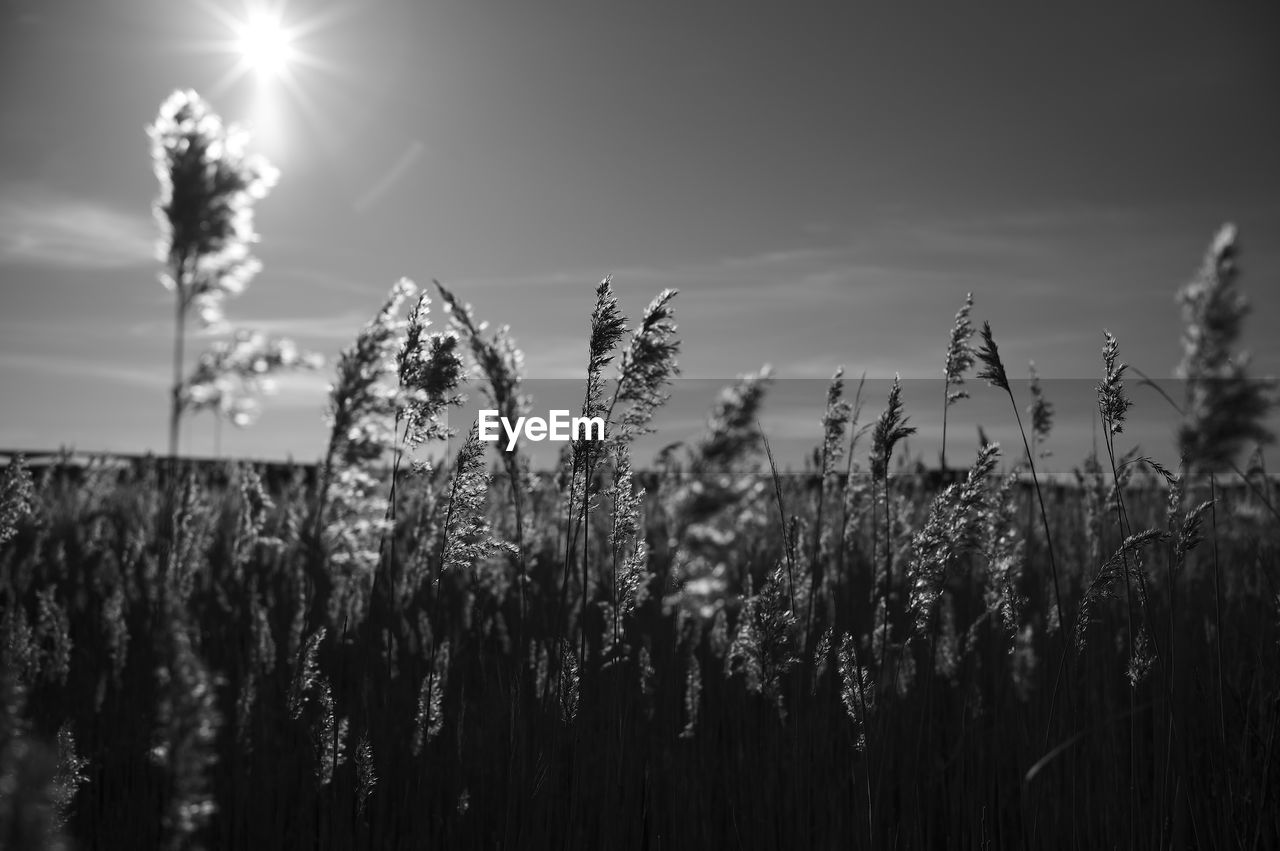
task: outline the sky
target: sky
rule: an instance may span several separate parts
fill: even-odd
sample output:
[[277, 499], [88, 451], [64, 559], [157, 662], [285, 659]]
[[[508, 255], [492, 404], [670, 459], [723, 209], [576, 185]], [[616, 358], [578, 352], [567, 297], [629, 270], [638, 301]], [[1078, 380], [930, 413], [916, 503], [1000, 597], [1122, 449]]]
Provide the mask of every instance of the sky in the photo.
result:
[[[975, 320], [990, 319], [1011, 375], [1033, 359], [1050, 392], [1098, 377], [1103, 328], [1118, 335], [1123, 358], [1153, 376], [1169, 377], [1180, 357], [1176, 290], [1194, 274], [1218, 225], [1231, 220], [1241, 229], [1243, 285], [1255, 308], [1244, 339], [1258, 375], [1279, 374], [1280, 260], [1280, 8], [1273, 4], [902, 4], [353, 0], [273, 6], [294, 34], [288, 75], [236, 74], [231, 23], [253, 14], [242, 2], [4, 0], [0, 23], [0, 450], [75, 447], [82, 450], [165, 450], [173, 298], [157, 281], [154, 175], [145, 130], [171, 90], [192, 87], [254, 135], [251, 146], [281, 169], [280, 183], [256, 208], [263, 271], [227, 309], [232, 324], [286, 336], [332, 359], [376, 309], [396, 278], [445, 282], [484, 319], [511, 326], [534, 382], [582, 376], [594, 285], [608, 273], [630, 318], [664, 287], [677, 287], [683, 373], [711, 404], [715, 387], [771, 363], [779, 390], [763, 421], [801, 447], [816, 441], [822, 382], [834, 371], [932, 384], [911, 412], [926, 446], [940, 426], [939, 377], [952, 315], [972, 290]], [[222, 452], [250, 457], [315, 459], [323, 449], [326, 372], [286, 377], [252, 429], [223, 429]], [[1063, 464], [1074, 463], [1091, 427], [1088, 393], [1060, 408]], [[183, 451], [210, 454], [214, 429], [207, 416], [187, 423]], [[949, 414], [970, 445], [978, 410], [961, 405]], [[1163, 402], [1150, 393], [1134, 397], [1158, 420]], [[213, 341], [197, 335], [189, 359]]]

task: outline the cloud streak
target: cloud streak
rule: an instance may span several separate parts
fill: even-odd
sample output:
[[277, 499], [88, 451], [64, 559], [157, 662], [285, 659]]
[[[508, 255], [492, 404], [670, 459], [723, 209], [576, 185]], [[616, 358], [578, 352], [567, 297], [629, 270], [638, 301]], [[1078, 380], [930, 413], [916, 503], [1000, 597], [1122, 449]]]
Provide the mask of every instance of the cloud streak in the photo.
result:
[[0, 353], [0, 367], [7, 371], [33, 373], [60, 377], [89, 378], [151, 388], [160, 388], [167, 385], [164, 367], [150, 369], [103, 361], [97, 358], [23, 354], [15, 353]]
[[716, 296], [775, 289], [780, 297], [793, 298], [792, 289], [835, 291], [856, 286], [861, 299], [873, 292], [901, 293], [905, 286], [925, 290], [944, 282], [969, 284], [991, 295], [1007, 291], [1046, 294], [1060, 286], [1049, 278], [1058, 264], [1059, 241], [1055, 239], [1056, 232], [1127, 222], [1133, 217], [1125, 211], [1073, 208], [1056, 211], [1037, 210], [948, 219], [892, 218], [861, 230], [840, 242], [830, 241], [839, 234], [824, 232], [825, 245], [772, 248], [749, 254], [714, 257], [669, 264], [629, 264], [608, 268], [556, 270], [495, 277], [463, 277], [452, 282], [459, 288], [553, 287], [591, 283], [610, 273], [617, 284], [642, 283], [654, 286], [713, 287]]
[[92, 199], [63, 196], [44, 190], [14, 191], [10, 188], [0, 200], [0, 265], [28, 265], [65, 269], [93, 269], [142, 267], [155, 262], [156, 228], [150, 217], [124, 212]]

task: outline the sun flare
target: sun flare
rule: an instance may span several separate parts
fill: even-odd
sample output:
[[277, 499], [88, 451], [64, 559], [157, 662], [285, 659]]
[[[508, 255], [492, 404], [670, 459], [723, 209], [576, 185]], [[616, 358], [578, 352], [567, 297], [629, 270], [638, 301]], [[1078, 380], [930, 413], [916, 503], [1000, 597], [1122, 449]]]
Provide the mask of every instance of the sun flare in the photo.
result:
[[279, 17], [263, 10], [252, 10], [246, 20], [238, 26], [236, 48], [246, 64], [257, 73], [268, 76], [278, 76], [284, 72], [294, 58], [293, 39]]

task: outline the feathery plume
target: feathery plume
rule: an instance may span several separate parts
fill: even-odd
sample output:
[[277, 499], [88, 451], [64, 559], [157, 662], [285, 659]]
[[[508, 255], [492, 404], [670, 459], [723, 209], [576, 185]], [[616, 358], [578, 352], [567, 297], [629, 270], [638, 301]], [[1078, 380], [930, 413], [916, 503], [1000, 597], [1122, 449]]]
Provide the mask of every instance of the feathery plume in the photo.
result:
[[1006, 372], [999, 353], [989, 322], [984, 321], [981, 333], [982, 345], [976, 352], [976, 356], [983, 366], [976, 377], [986, 381], [994, 387], [1010, 392], [1010, 388]]
[[834, 373], [827, 390], [826, 404], [822, 420], [823, 432], [823, 443], [821, 449], [822, 468], [820, 474], [825, 480], [838, 472], [844, 448], [844, 438], [852, 413], [852, 405], [843, 399], [843, 383], [844, 369], [842, 365]]
[[847, 713], [856, 731], [855, 749], [860, 752], [866, 752], [866, 728], [868, 716], [874, 711], [875, 682], [870, 671], [866, 668], [858, 665], [857, 652], [854, 638], [846, 633], [842, 638], [838, 654], [838, 665], [841, 681], [841, 697]]
[[359, 334], [354, 346], [343, 351], [338, 362], [336, 380], [331, 386], [327, 420], [332, 427], [326, 465], [348, 466], [378, 460], [391, 448], [394, 438], [389, 429], [395, 410], [395, 391], [387, 382], [398, 370], [398, 353], [402, 348], [407, 324], [399, 315], [403, 303], [416, 292], [416, 285], [403, 277], [392, 287], [382, 308]]
[[[456, 331], [467, 341], [476, 364], [487, 380], [486, 394], [501, 416], [514, 423], [523, 413], [529, 403], [522, 391], [523, 354], [515, 345], [507, 326], [500, 327], [490, 338], [486, 337], [487, 323], [480, 323], [474, 318], [470, 306], [462, 303], [437, 280], [434, 284], [445, 302], [444, 309]], [[511, 466], [515, 462], [513, 457], [507, 464]], [[512, 451], [507, 456], [515, 456]]]
[[626, 332], [626, 317], [622, 314], [616, 297], [611, 288], [611, 276], [606, 276], [596, 287], [596, 301], [591, 317], [586, 397], [583, 408], [584, 416], [590, 417], [603, 415], [607, 412], [603, 402], [604, 385], [603, 370], [614, 359], [614, 351]]
[[873, 480], [878, 481], [886, 479], [893, 450], [898, 442], [916, 432], [915, 427], [908, 426], [904, 410], [900, 377], [896, 375], [889, 393], [887, 404], [873, 430], [872, 438], [871, 469]]
[[469, 568], [502, 545], [494, 538], [484, 507], [492, 481], [483, 465], [483, 446], [479, 439], [478, 426], [474, 424], [457, 455], [449, 487], [449, 498], [442, 532], [441, 570]]
[[957, 313], [951, 330], [944, 367], [944, 380], [947, 388], [946, 403], [947, 407], [969, 396], [965, 390], [951, 390], [963, 386], [965, 373], [974, 365], [974, 352], [971, 342], [974, 332], [970, 317], [974, 302], [972, 292], [968, 292], [964, 303]]
[[[831, 531], [824, 522], [824, 517], [829, 487], [835, 487], [844, 445], [844, 436], [853, 412], [852, 406], [843, 399], [843, 367], [838, 367], [828, 387], [826, 403], [822, 420], [823, 430], [823, 441], [820, 451], [819, 468], [819, 483], [814, 535], [810, 559], [810, 577], [812, 586], [820, 592], [824, 576], [824, 554], [830, 552], [834, 539], [843, 539], [843, 528]], [[806, 634], [812, 625], [814, 596], [810, 596], [809, 610], [806, 617]]]
[[336, 625], [346, 621], [353, 624], [363, 622], [373, 585], [373, 580], [380, 558], [380, 543], [393, 526], [387, 512], [389, 500], [379, 479], [366, 468], [353, 466], [340, 469], [328, 484], [328, 509], [320, 540], [325, 556], [326, 578], [330, 584], [327, 611], [331, 623]]
[[357, 774], [357, 814], [362, 816], [366, 812], [368, 800], [372, 794], [378, 780], [375, 769], [373, 750], [366, 731], [361, 737], [355, 749], [355, 762]]
[[1126, 565], [1134, 578], [1141, 569], [1141, 554], [1145, 549], [1158, 542], [1167, 540], [1168, 532], [1156, 529], [1149, 529], [1126, 538], [1122, 545], [1102, 566], [1082, 596], [1075, 627], [1075, 640], [1078, 651], [1086, 647], [1087, 631], [1094, 609], [1099, 601], [1114, 596], [1116, 583], [1121, 579]]
[[566, 642], [561, 649], [561, 675], [558, 682], [558, 702], [562, 720], [567, 724], [572, 722], [576, 718], [579, 705], [581, 669], [577, 655]]
[[666, 402], [668, 395], [665, 388], [680, 371], [676, 359], [681, 344], [675, 336], [677, 328], [671, 303], [678, 291], [673, 289], [665, 289], [647, 305], [620, 361], [615, 403], [626, 407], [619, 420], [618, 440], [627, 442], [649, 431], [649, 424], [656, 409]]
[[463, 400], [457, 391], [464, 378], [465, 368], [458, 348], [459, 340], [455, 332], [427, 333], [430, 298], [423, 292], [410, 312], [404, 340], [397, 357], [401, 412], [405, 420], [406, 443], [413, 448], [431, 440], [448, 438], [452, 433], [440, 420], [449, 406], [458, 404]]
[[334, 623], [340, 623], [344, 614], [351, 623], [362, 622], [378, 561], [383, 537], [389, 528], [388, 501], [372, 467], [395, 447], [394, 423], [398, 393], [393, 381], [398, 371], [399, 353], [403, 347], [407, 324], [399, 315], [405, 301], [416, 293], [416, 285], [403, 277], [393, 286], [382, 308], [358, 335], [355, 344], [340, 354], [336, 379], [331, 386], [327, 419], [331, 427], [315, 518], [315, 537], [327, 558], [321, 578], [329, 592], [328, 613]]
[[319, 647], [326, 634], [326, 628], [322, 626], [306, 638], [299, 648], [287, 698], [287, 704], [290, 715], [294, 720], [300, 719], [310, 694], [312, 693], [319, 678], [317, 659]]
[[690, 739], [695, 736], [698, 722], [701, 702], [702, 682], [701, 668], [696, 653], [691, 650], [687, 655], [684, 700], [685, 725], [679, 735], [680, 739]]
[[[612, 409], [618, 399], [616, 395], [607, 405], [604, 401], [605, 383], [602, 370], [613, 360], [615, 348], [626, 332], [626, 319], [619, 309], [617, 298], [612, 291], [610, 277], [605, 277], [596, 288], [596, 301], [591, 316], [586, 389], [582, 406], [582, 416], [591, 418], [599, 417], [606, 421], [606, 434], [609, 430]], [[566, 516], [572, 529], [575, 502], [582, 516], [579, 522], [585, 523], [587, 513], [594, 503], [592, 493], [595, 469], [602, 453], [593, 451], [592, 442], [585, 436], [574, 441], [563, 455], [562, 466], [568, 472], [568, 480], [563, 489], [567, 494]], [[576, 546], [577, 531], [572, 531], [572, 545]], [[619, 384], [616, 393], [623, 388]]]
[[641, 696], [645, 704], [645, 714], [651, 717], [653, 712], [653, 701], [656, 685], [656, 672], [653, 665], [650, 651], [647, 644], [642, 644], [637, 652], [636, 666], [637, 670], [637, 680]]
[[1112, 436], [1123, 432], [1123, 425], [1127, 411], [1131, 404], [1124, 391], [1123, 374], [1127, 368], [1127, 364], [1121, 363], [1117, 364], [1118, 350], [1118, 341], [1109, 331], [1104, 331], [1105, 340], [1103, 350], [1105, 373], [1103, 381], [1097, 388], [1099, 409], [1104, 425]]
[[[484, 337], [485, 325], [476, 322], [468, 305], [460, 303], [454, 295], [436, 280], [435, 285], [445, 302], [445, 309], [450, 315], [453, 326], [468, 341], [474, 361], [487, 379], [485, 392], [498, 415], [510, 422], [517, 422], [530, 404], [522, 391], [523, 354], [516, 346], [508, 327], [503, 326], [489, 338]], [[514, 444], [500, 455], [508, 477], [515, 517], [514, 543], [510, 550], [516, 560], [518, 569], [519, 617], [517, 624], [517, 641], [523, 645], [527, 575], [524, 548], [525, 533], [524, 500], [529, 483], [528, 469], [520, 457], [519, 444]]]
[[89, 781], [85, 771], [91, 762], [78, 754], [75, 738], [69, 722], [64, 722], [58, 731], [56, 739], [57, 753], [57, 771], [52, 784], [51, 795], [54, 812], [54, 827], [60, 831], [65, 829], [69, 820], [71, 807], [80, 786]]
[[236, 128], [225, 128], [220, 119], [194, 91], [175, 91], [165, 100], [154, 123], [148, 127], [153, 165], [161, 190], [153, 208], [162, 233], [159, 258], [164, 264], [160, 282], [175, 295], [174, 355], [169, 424], [169, 454], [176, 457], [182, 408], [186, 322], [193, 309], [207, 328], [223, 324], [223, 303], [227, 295], [241, 293], [262, 266], [249, 249], [257, 239], [253, 224], [253, 203], [266, 195], [279, 175], [264, 159], [245, 155], [246, 135]]
[[174, 850], [191, 847], [193, 836], [204, 827], [217, 809], [207, 774], [210, 766], [218, 760], [215, 745], [221, 718], [217, 708], [216, 679], [196, 653], [186, 624], [182, 623], [179, 615], [165, 628], [169, 635], [166, 660], [157, 671], [161, 695], [157, 711], [156, 745], [152, 749], [152, 758], [166, 770], [171, 789], [162, 819], [166, 836], [165, 847]]
[[315, 756], [315, 775], [318, 788], [325, 788], [331, 784], [337, 769], [346, 762], [346, 746], [350, 719], [337, 717], [336, 703], [330, 681], [323, 674], [317, 681], [315, 689], [317, 710], [310, 727], [313, 751]]
[[743, 673], [748, 692], [762, 694], [773, 700], [781, 714], [782, 710], [782, 679], [798, 660], [796, 628], [798, 621], [791, 604], [785, 565], [780, 563], [767, 577], [758, 594], [752, 595], [749, 587], [745, 588], [742, 608], [739, 614], [737, 631], [726, 658], [726, 676]]
[[121, 584], [116, 584], [112, 591], [103, 599], [101, 620], [103, 625], [105, 644], [110, 661], [113, 680], [118, 687], [121, 683], [121, 678], [128, 659], [128, 650], [130, 639], [126, 617], [126, 598]]
[[973, 304], [973, 294], [968, 292], [964, 303], [956, 315], [949, 340], [944, 368], [944, 405], [942, 415], [942, 432], [940, 456], [940, 466], [945, 472], [948, 468], [946, 456], [949, 407], [959, 401], [969, 397], [968, 391], [961, 389], [954, 389], [963, 387], [965, 372], [972, 367], [975, 361], [975, 353], [971, 342], [974, 332], [970, 317]]
[[634, 488], [629, 452], [625, 444], [619, 444], [615, 454], [615, 477], [612, 492], [614, 505], [610, 543], [618, 567], [616, 596], [617, 600], [616, 616], [621, 622], [646, 598], [648, 585], [653, 576], [648, 567], [648, 549], [642, 532], [641, 509], [645, 494], [644, 488]]
[[1187, 382], [1183, 421], [1178, 434], [1180, 449], [1191, 470], [1202, 474], [1229, 468], [1242, 448], [1249, 443], [1270, 443], [1274, 437], [1264, 421], [1274, 402], [1274, 382], [1247, 377], [1249, 359], [1246, 353], [1233, 353], [1250, 307], [1246, 298], [1237, 288], [1239, 244], [1236, 228], [1228, 223], [1218, 232], [1206, 255], [1198, 276], [1177, 293], [1184, 319], [1183, 358], [1176, 373]]
[[442, 730], [444, 721], [443, 706], [444, 692], [449, 671], [450, 649], [450, 640], [444, 639], [436, 651], [433, 668], [423, 679], [419, 694], [413, 741], [413, 754], [418, 755], [425, 744], [429, 744]]
[[[1050, 617], [1060, 623], [1064, 620], [1061, 587], [1046, 505], [1036, 472], [1034, 455], [1020, 416], [989, 322], [984, 322], [982, 332], [983, 344], [977, 354], [984, 367], [978, 375], [992, 386], [1005, 391], [1013, 409], [1023, 443], [1041, 518], [1041, 524], [1047, 545], [1046, 551], [1048, 556], [1053, 592], [1053, 612]], [[1064, 641], [1062, 650], [1065, 656], [1067, 649]]]
[[834, 631], [833, 626], [829, 624], [821, 633], [815, 648], [813, 659], [813, 674], [810, 689], [812, 694], [816, 694], [820, 683], [827, 673], [829, 668], [831, 655], [833, 647]]
[[755, 449], [759, 435], [757, 427], [759, 412], [768, 388], [772, 381], [772, 368], [766, 363], [758, 373], [744, 375], [734, 384], [721, 391], [710, 413], [705, 431], [695, 448], [694, 467], [699, 470], [727, 471], [738, 461]]
[[938, 627], [935, 641], [933, 643], [933, 662], [937, 675], [954, 682], [961, 658], [967, 647], [962, 649], [956, 627], [955, 608], [950, 601], [944, 601], [937, 606], [938, 616]]
[[1143, 622], [1140, 626], [1134, 642], [1126, 672], [1126, 676], [1129, 681], [1131, 687], [1136, 687], [1146, 679], [1156, 659], [1154, 652], [1153, 642], [1150, 637], [1147, 625]]
[[1033, 360], [1029, 364], [1029, 388], [1031, 400], [1027, 408], [1027, 412], [1031, 421], [1031, 434], [1033, 447], [1044, 443], [1048, 438], [1052, 430], [1054, 410], [1053, 404], [1045, 397], [1039, 376]]
[[304, 369], [316, 369], [323, 365], [323, 358], [318, 354], [300, 351], [292, 341], [286, 338], [270, 338], [259, 332], [240, 328], [230, 341], [219, 341], [201, 355], [195, 368], [182, 384], [180, 402], [183, 411], [191, 414], [210, 409], [240, 428], [252, 425], [261, 410], [256, 397], [273, 393], [275, 389], [273, 375], [284, 371]]
[[39, 650], [39, 665], [42, 676], [46, 682], [64, 685], [70, 670], [72, 643], [70, 632], [70, 619], [65, 608], [56, 599], [56, 586], [50, 585], [36, 592], [37, 604], [37, 619], [33, 638]]
[[912, 557], [907, 569], [909, 588], [908, 606], [915, 615], [916, 628], [921, 634], [927, 631], [929, 619], [942, 592], [946, 571], [961, 553], [978, 548], [982, 529], [983, 509], [990, 495], [989, 479], [999, 457], [999, 445], [992, 443], [982, 447], [964, 482], [950, 485], [934, 499], [925, 525], [912, 539]]
[[265, 196], [278, 180], [278, 171], [260, 157], [246, 155], [247, 134], [235, 126], [227, 127], [198, 94], [188, 90], [173, 92], [161, 106], [155, 122], [148, 128], [153, 166], [161, 190], [153, 208], [163, 234], [161, 254], [167, 265], [161, 279], [166, 288], [177, 292], [183, 311], [194, 303], [207, 326], [218, 322], [222, 297], [241, 292], [261, 267], [248, 249], [257, 239], [253, 222], [253, 203]]
[[1182, 524], [1177, 533], [1175, 551], [1180, 560], [1188, 553], [1197, 547], [1204, 539], [1204, 532], [1203, 527], [1204, 515], [1213, 507], [1213, 501], [1209, 500], [1201, 503], [1186, 514]]
[[0, 479], [0, 545], [8, 542], [16, 533], [20, 522], [32, 513], [34, 508], [34, 483], [23, 456], [18, 454], [9, 463]]
[[[1019, 481], [1020, 469], [1014, 468], [1005, 475], [1000, 486], [991, 492], [983, 509], [982, 551], [985, 564], [984, 603], [986, 610], [1010, 637], [1016, 636], [1027, 599], [1019, 590], [1024, 559], [1024, 542], [1018, 533], [1017, 502], [1014, 490]], [[1055, 616], [1057, 610], [1050, 610], [1050, 617]]]

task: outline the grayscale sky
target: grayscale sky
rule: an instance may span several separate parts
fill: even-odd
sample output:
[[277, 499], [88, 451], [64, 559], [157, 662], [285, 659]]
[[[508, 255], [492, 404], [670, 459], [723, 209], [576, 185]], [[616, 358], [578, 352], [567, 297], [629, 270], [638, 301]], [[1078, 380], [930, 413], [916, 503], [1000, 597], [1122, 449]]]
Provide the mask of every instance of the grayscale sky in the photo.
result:
[[[975, 320], [990, 318], [1011, 373], [1023, 374], [1029, 358], [1051, 379], [1097, 376], [1103, 327], [1118, 335], [1125, 360], [1167, 377], [1180, 357], [1174, 290], [1192, 275], [1218, 224], [1231, 219], [1241, 227], [1245, 289], [1255, 305], [1247, 340], [1259, 373], [1280, 373], [1280, 342], [1269, 331], [1280, 317], [1280, 6], [1274, 3], [993, 4], [783, 3], [350, 0], [285, 6], [299, 58], [286, 78], [228, 77], [238, 58], [225, 47], [243, 4], [160, 0], [6, 0], [0, 21], [0, 448], [164, 449], [173, 304], [156, 279], [153, 177], [144, 129], [173, 88], [196, 88], [226, 119], [244, 123], [283, 177], [257, 211], [264, 271], [227, 310], [233, 323], [285, 335], [331, 356], [350, 340], [397, 276], [444, 280], [484, 318], [512, 326], [533, 379], [580, 375], [594, 284], [610, 271], [631, 318], [661, 287], [677, 287], [686, 377], [726, 380], [771, 362], [779, 379], [827, 377], [839, 363], [853, 376], [937, 377], [951, 319], [969, 289], [976, 294]], [[323, 447], [324, 374], [286, 379], [255, 428], [223, 437], [228, 453], [313, 459]], [[187, 451], [211, 451], [208, 418], [188, 425]]]

